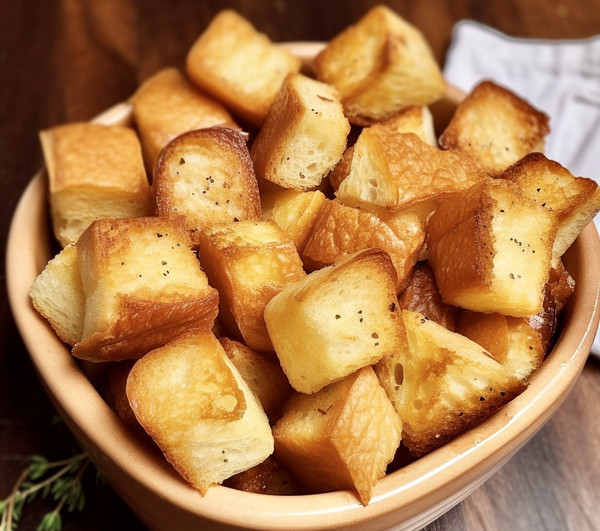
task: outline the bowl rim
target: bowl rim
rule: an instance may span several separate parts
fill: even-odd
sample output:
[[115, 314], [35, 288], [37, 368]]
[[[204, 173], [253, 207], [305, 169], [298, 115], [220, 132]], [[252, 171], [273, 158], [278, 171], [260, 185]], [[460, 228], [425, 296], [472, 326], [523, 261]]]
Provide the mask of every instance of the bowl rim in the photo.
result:
[[[50, 241], [46, 179], [43, 168], [33, 178], [25, 190], [14, 213], [8, 236], [6, 259], [6, 274], [9, 302], [18, 328], [40, 379], [53, 403], [100, 470], [105, 470], [110, 483], [137, 513], [135, 495], [110, 482], [115, 469], [122, 470], [131, 481], [190, 514], [221, 524], [259, 529], [312, 529], [362, 525], [377, 520], [382, 526], [401, 521], [408, 526], [423, 525], [463, 499], [502, 465], [521, 446], [538, 431], [564, 400], [575, 383], [586, 361], [600, 317], [600, 279], [596, 273], [600, 268], [600, 241], [593, 222], [586, 227], [564, 257], [568, 270], [585, 289], [576, 289], [565, 311], [570, 321], [557, 338], [553, 350], [532, 378], [528, 389], [490, 417], [437, 450], [390, 474], [378, 482], [369, 505], [362, 506], [355, 495], [349, 491], [297, 496], [276, 496], [243, 492], [220, 486], [212, 487], [204, 497], [184, 481], [164, 459], [156, 459], [156, 452], [128, 430], [99, 395], [69, 351], [42, 317], [33, 309], [29, 296], [31, 284], [50, 258], [50, 247], [40, 246], [40, 242]], [[125, 102], [112, 107], [93, 120], [98, 123], [127, 124], [131, 119], [131, 105]], [[309, 60], [323, 43], [290, 43], [289, 47], [304, 60]], [[126, 451], [114, 453], [115, 446]]]

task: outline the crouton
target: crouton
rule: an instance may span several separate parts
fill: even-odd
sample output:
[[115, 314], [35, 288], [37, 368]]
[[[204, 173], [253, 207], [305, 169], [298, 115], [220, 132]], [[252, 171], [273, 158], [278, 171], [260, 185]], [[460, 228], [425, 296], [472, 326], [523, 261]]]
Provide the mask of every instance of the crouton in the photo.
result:
[[400, 372], [399, 398], [396, 402], [396, 409], [402, 421], [402, 441], [414, 456], [421, 456], [446, 443], [457, 435], [480, 422], [523, 391], [527, 385], [524, 381], [513, 375], [478, 344], [426, 318], [421, 313], [402, 310], [402, 322], [406, 331], [406, 346], [396, 354]]
[[107, 218], [128, 218], [149, 215], [151, 211], [151, 192], [144, 166], [140, 143], [136, 134], [131, 128], [118, 125], [103, 125], [84, 122], [77, 122], [54, 127], [40, 132], [40, 136], [49, 182], [50, 211], [54, 235], [62, 247], [74, 242], [93, 220]]
[[245, 141], [240, 133], [224, 127], [215, 126], [182, 134], [167, 145], [161, 154], [157, 163], [153, 185], [155, 197], [155, 213], [159, 216], [184, 216], [193, 241], [197, 244], [198, 232], [213, 225], [242, 220], [259, 220], [262, 216], [258, 186]]
[[224, 486], [238, 490], [261, 494], [280, 495], [299, 495], [304, 493], [302, 486], [299, 482], [286, 466], [281, 463], [278, 459], [271, 455], [261, 463], [249, 469], [228, 478], [223, 482]]
[[557, 228], [555, 220], [544, 208], [523, 196], [515, 184], [504, 180], [492, 180], [461, 193], [456, 193], [449, 196], [440, 204], [429, 220], [428, 225], [429, 262], [434, 272], [438, 287], [445, 302], [483, 313], [496, 312], [517, 317], [525, 317], [541, 312], [544, 298], [544, 287], [549, 278], [552, 250]]
[[210, 286], [191, 248], [191, 242], [183, 219], [145, 218], [94, 221], [76, 243], [85, 302], [85, 313], [82, 339], [73, 346], [73, 356], [92, 361], [135, 359], [142, 357], [150, 350], [161, 346], [184, 331], [210, 330], [218, 311], [218, 292]]
[[553, 249], [553, 265], [557, 264], [559, 259], [570, 246], [583, 229], [594, 217], [600, 210], [600, 188], [596, 182], [591, 179], [580, 177], [575, 177], [572, 173], [557, 162], [550, 160], [540, 153], [534, 153], [527, 155], [507, 169], [501, 176], [506, 179], [514, 182], [518, 185], [525, 196], [542, 206], [558, 219], [558, 230]]
[[267, 418], [258, 401], [225, 353], [217, 339], [209, 332], [197, 332], [184, 335], [149, 353], [135, 363], [127, 378], [126, 393], [136, 417], [180, 475], [204, 495], [210, 487], [265, 460], [273, 451], [273, 438]]
[[497, 176], [509, 166], [531, 152], [543, 151], [546, 137], [550, 130], [548, 116], [511, 91], [491, 81], [483, 81], [475, 87], [459, 105], [449, 123], [439, 138], [439, 143], [442, 148], [468, 153], [474, 158], [492, 175]]
[[222, 10], [215, 17], [189, 50], [186, 61], [186, 72], [196, 85], [222, 103], [243, 121], [254, 127], [260, 127], [265, 119], [267, 112], [287, 74], [300, 71], [301, 62], [287, 50], [272, 43], [267, 36], [259, 32], [244, 18], [232, 10]]
[[83, 327], [85, 311], [85, 297], [81, 280], [76, 244], [68, 244], [55, 257], [51, 259], [34, 281], [29, 293], [34, 307], [49, 323], [61, 340], [71, 346], [80, 341], [83, 335]]
[[270, 337], [282, 367], [293, 387], [299, 392], [312, 393], [337, 380], [363, 367], [374, 363], [397, 348], [399, 339], [397, 319], [396, 273], [388, 254], [377, 248], [356, 253], [332, 265], [311, 273], [304, 279], [289, 285], [269, 301], [264, 312], [264, 317]]
[[299, 190], [315, 189], [340, 159], [346, 146], [346, 140], [351, 127], [345, 116], [336, 91], [333, 87], [300, 74], [290, 74], [285, 80], [268, 113], [265, 121], [251, 147], [251, 155], [256, 173], [262, 177], [283, 187]]
[[135, 92], [130, 100], [133, 105], [133, 118], [140, 136], [147, 172], [151, 175], [160, 152], [169, 142], [182, 133], [217, 125], [223, 125], [235, 129], [239, 129], [227, 109], [219, 102], [203, 93], [176, 68], [170, 67], [161, 70], [144, 81]]
[[336, 87], [339, 92], [345, 111], [351, 122], [360, 125], [368, 125], [386, 118], [410, 105], [426, 105], [439, 99], [442, 95], [446, 85], [440, 69], [422, 33], [386, 6], [380, 5], [372, 8], [358, 21], [330, 40], [313, 62], [317, 78]]
[[425, 232], [418, 220], [406, 226], [402, 238], [377, 216], [336, 202], [327, 200], [323, 205], [315, 221], [302, 254], [309, 258], [313, 264], [318, 263], [320, 267], [331, 264], [343, 257], [368, 248], [379, 248], [388, 253], [396, 270], [398, 292], [402, 291], [417, 260], [417, 256], [425, 238]]
[[295, 394], [285, 405], [285, 414], [272, 430], [275, 440], [275, 455], [286, 464], [311, 492], [351, 489], [356, 491], [364, 506], [370, 501], [373, 485], [385, 475], [386, 466], [393, 458], [401, 438], [401, 422], [370, 366], [356, 372], [312, 395]]
[[263, 316], [265, 305], [286, 286], [305, 277], [300, 258], [292, 241], [288, 239], [273, 221], [241, 221], [222, 225], [217, 225], [200, 234], [199, 245], [199, 253], [200, 261], [210, 282], [220, 293], [220, 318], [233, 338], [242, 340], [250, 348], [260, 351], [273, 351]]

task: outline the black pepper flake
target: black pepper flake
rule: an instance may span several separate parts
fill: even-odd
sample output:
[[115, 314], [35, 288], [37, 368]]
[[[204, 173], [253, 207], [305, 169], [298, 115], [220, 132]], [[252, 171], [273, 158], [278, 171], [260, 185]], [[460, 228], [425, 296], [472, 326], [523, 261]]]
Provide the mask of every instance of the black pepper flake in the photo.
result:
[[364, 319], [361, 317], [359, 320], [359, 322], [361, 322], [362, 323]]
[[485, 401], [485, 397], [481, 396], [479, 398], [480, 401]]
[[458, 416], [461, 417], [464, 415], [464, 411], [463, 413], [462, 411], [458, 413]]
[[374, 346], [378, 346], [379, 344], [379, 342], [375, 342], [374, 345]]
[[503, 391], [502, 390], [499, 394], [501, 395], [499, 396], [505, 396], [506, 393]]
[[396, 306], [395, 302], [391, 302], [393, 303], [390, 303], [389, 308], [388, 306], [389, 310], [389, 311], [394, 312], [396, 308]]
[[375, 332], [374, 331], [371, 335], [372, 338], [377, 339], [379, 337], [377, 333]]
[[181, 157], [179, 163], [180, 165], [185, 164], [185, 161], [183, 157]]
[[342, 317], [338, 314], [336, 314], [335, 317], [336, 320], [341, 318]]
[[162, 238], [164, 235], [160, 233], [157, 232], [157, 234], [156, 232], [157, 238]]
[[165, 261], [160, 262], [163, 264], [161, 265], [167, 265], [167, 262]]
[[239, 222], [239, 219], [236, 217], [234, 217], [233, 220], [235, 222]]
[[324, 415], [328, 414], [326, 413], [328, 412], [320, 408], [317, 408], [317, 410], [320, 414]]

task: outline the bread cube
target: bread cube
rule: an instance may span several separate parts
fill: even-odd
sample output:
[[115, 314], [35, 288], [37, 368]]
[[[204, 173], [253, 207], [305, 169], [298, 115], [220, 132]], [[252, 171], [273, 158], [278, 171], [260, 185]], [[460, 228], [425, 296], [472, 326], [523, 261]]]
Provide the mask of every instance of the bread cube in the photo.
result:
[[331, 264], [341, 258], [362, 250], [372, 248], [380, 248], [389, 254], [396, 271], [398, 292], [402, 291], [417, 260], [418, 254], [425, 238], [425, 232], [421, 224], [416, 220], [407, 226], [402, 238], [377, 216], [336, 202], [327, 200], [320, 209], [303, 252], [313, 263], [318, 263], [322, 266]]
[[465, 192], [453, 194], [442, 203], [428, 221], [429, 262], [434, 272], [438, 287], [445, 302], [472, 310], [486, 313], [495, 312], [516, 317], [525, 317], [541, 312], [544, 296], [544, 287], [549, 277], [553, 245], [556, 234], [556, 221], [544, 208], [523, 196], [515, 184], [504, 180], [492, 180], [482, 185], [475, 186]]
[[224, 486], [238, 490], [263, 494], [277, 495], [282, 496], [303, 494], [303, 489], [299, 482], [291, 472], [277, 459], [272, 455], [260, 463], [247, 470], [241, 472], [227, 479], [223, 483]]
[[402, 318], [407, 338], [406, 347], [396, 353], [396, 360], [399, 365], [400, 383], [399, 399], [396, 403], [396, 409], [402, 421], [402, 441], [414, 456], [421, 456], [444, 444], [460, 433], [480, 422], [527, 388], [526, 383], [511, 373], [478, 344], [459, 334], [448, 330], [417, 312], [402, 310]]
[[311, 273], [304, 279], [287, 286], [265, 306], [264, 317], [270, 337], [282, 367], [293, 387], [299, 392], [313, 393], [363, 367], [374, 363], [393, 352], [398, 347], [399, 333], [397, 319], [396, 273], [388, 254], [379, 249], [370, 249], [353, 254], [333, 265]]
[[80, 341], [83, 335], [83, 327], [85, 311], [85, 297], [81, 280], [77, 250], [75, 244], [68, 244], [55, 257], [51, 259], [34, 281], [30, 290], [30, 295], [33, 306], [49, 323], [60, 339], [71, 346]]
[[459, 310], [456, 306], [446, 304], [443, 300], [439, 292], [433, 271], [427, 262], [423, 262], [416, 265], [412, 273], [405, 289], [399, 296], [399, 308], [419, 312], [429, 319], [439, 324], [452, 331], [456, 329], [456, 321], [458, 316]]
[[383, 119], [411, 105], [426, 105], [441, 98], [446, 85], [440, 69], [426, 40], [420, 31], [387, 7], [379, 5], [369, 10], [357, 23], [349, 27], [328, 42], [324, 50], [316, 56], [314, 63], [317, 78], [336, 87], [340, 94], [345, 111], [351, 122], [360, 125], [368, 125]]
[[393, 458], [401, 438], [401, 423], [371, 367], [365, 367], [312, 395], [295, 394], [285, 405], [285, 414], [272, 430], [275, 440], [275, 455], [286, 464], [311, 492], [351, 489], [356, 491], [364, 506], [369, 503], [373, 486], [385, 475], [386, 467]]
[[151, 174], [161, 151], [169, 142], [182, 133], [217, 125], [224, 125], [235, 129], [239, 129], [227, 109], [219, 102], [203, 93], [176, 68], [170, 67], [161, 70], [144, 81], [132, 96], [131, 101], [133, 105], [133, 118], [140, 136], [146, 168]]
[[128, 218], [149, 215], [151, 211], [151, 193], [143, 162], [140, 143], [133, 129], [116, 125], [112, 126], [80, 122], [58, 126], [39, 132], [49, 181], [49, 192], [50, 210], [54, 235], [62, 247], [75, 241], [93, 220], [106, 218]]
[[257, 31], [248, 21], [232, 10], [222, 10], [215, 17], [189, 50], [186, 61], [186, 71], [193, 82], [200, 88], [220, 101], [242, 120], [255, 127], [261, 126], [266, 116], [267, 112], [288, 73], [300, 71], [301, 62], [287, 50], [272, 43], [267, 36]]
[[137, 419], [163, 452], [166, 458], [183, 478], [204, 495], [210, 487], [265, 460], [273, 451], [273, 439], [268, 420], [260, 404], [225, 353], [217, 339], [209, 332], [197, 332], [183, 335], [163, 346], [148, 353], [133, 366], [127, 380], [126, 390], [129, 401]]
[[442, 148], [460, 151], [471, 155], [492, 175], [497, 176], [508, 167], [529, 153], [536, 151], [543, 151], [546, 137], [550, 130], [548, 116], [511, 91], [491, 81], [483, 81], [475, 87], [459, 105], [449, 123], [439, 138], [439, 143]]
[[283, 187], [299, 190], [314, 189], [339, 160], [344, 152], [350, 125], [344, 114], [336, 90], [329, 85], [317, 81], [301, 74], [297, 73], [288, 75], [269, 110], [265, 121], [251, 147], [251, 155], [256, 173], [262, 177]]
[[210, 330], [218, 311], [218, 292], [210, 286], [192, 250], [189, 235], [183, 219], [148, 218], [95, 221], [83, 234], [76, 244], [85, 300], [85, 313], [82, 339], [74, 347], [72, 352], [76, 357], [93, 361], [137, 359], [153, 349], [161, 346], [184, 331]]
[[185, 216], [192, 239], [197, 244], [199, 231], [206, 229], [213, 225], [248, 219], [257, 220], [262, 218], [259, 190], [246, 143], [241, 134], [228, 128], [218, 126], [184, 133], [168, 144], [157, 161], [153, 185], [155, 196], [155, 211], [158, 216]]
[[541, 364], [544, 358], [545, 352], [541, 333], [531, 327], [529, 318], [505, 316], [497, 313], [486, 314], [462, 310], [459, 315], [456, 331], [480, 345], [488, 352], [513, 375], [518, 378], [524, 380], [528, 379]]
[[219, 340], [228, 357], [236, 367], [252, 391], [258, 399], [271, 423], [274, 424], [281, 414], [281, 406], [292, 393], [292, 389], [279, 364], [267, 358], [263, 355], [238, 342], [222, 336]]
[[294, 243], [299, 254], [302, 254], [316, 217], [326, 200], [326, 196], [320, 190], [308, 191], [302, 191], [282, 189], [278, 192], [262, 195], [262, 202], [263, 218], [272, 219]]
[[567, 169], [557, 162], [550, 160], [540, 153], [534, 153], [527, 155], [507, 169], [501, 176], [512, 181], [518, 185], [525, 196], [542, 206], [558, 219], [558, 230], [553, 249], [553, 265], [557, 264], [560, 258], [586, 226], [600, 210], [600, 187], [594, 180], [582, 177], [576, 177]]
[[255, 350], [262, 351], [272, 351], [273, 347], [267, 331], [263, 314], [265, 305], [286, 286], [305, 277], [300, 258], [292, 241], [288, 239], [273, 221], [242, 221], [235, 223], [215, 226], [200, 234], [199, 254], [201, 263], [211, 283], [220, 293], [220, 318], [232, 337], [243, 340], [246, 345]]
[[387, 127], [377, 124], [363, 130], [355, 144], [349, 173], [339, 186], [335, 195], [340, 201], [351, 206], [373, 205], [392, 208], [396, 210], [419, 207], [424, 220], [434, 208], [440, 195], [448, 192], [464, 190], [477, 183], [490, 178], [470, 156], [458, 152], [444, 151], [429, 145], [413, 133], [398, 133]]

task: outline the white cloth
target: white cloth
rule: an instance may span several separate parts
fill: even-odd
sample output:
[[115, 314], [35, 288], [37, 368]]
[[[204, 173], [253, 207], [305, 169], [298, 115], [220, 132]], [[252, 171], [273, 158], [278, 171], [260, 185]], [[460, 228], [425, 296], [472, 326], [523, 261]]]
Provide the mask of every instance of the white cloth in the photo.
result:
[[[550, 159], [557, 161], [567, 168], [575, 175], [591, 178], [600, 183], [600, 35], [586, 40], [545, 40], [513, 38], [475, 22], [464, 19], [455, 26], [451, 44], [447, 53], [444, 74], [449, 82], [467, 91], [483, 79], [490, 79], [512, 90], [549, 115], [551, 131], [547, 138], [545, 153]], [[600, 359], [600, 331], [596, 336], [591, 353]], [[600, 214], [595, 219], [596, 227], [600, 232]]]

